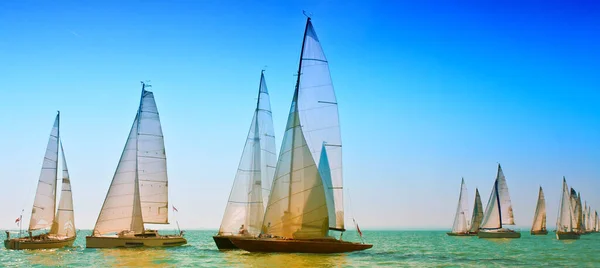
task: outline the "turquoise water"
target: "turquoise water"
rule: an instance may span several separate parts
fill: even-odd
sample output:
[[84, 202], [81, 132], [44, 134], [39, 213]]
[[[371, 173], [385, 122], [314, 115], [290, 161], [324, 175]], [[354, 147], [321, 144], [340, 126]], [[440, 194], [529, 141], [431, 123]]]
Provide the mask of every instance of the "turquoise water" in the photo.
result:
[[[161, 249], [84, 249], [85, 236], [91, 232], [82, 230], [78, 234], [74, 248], [51, 250], [26, 251], [0, 250], [0, 266], [61, 266], [76, 267], [80, 266], [93, 267], [119, 266], [170, 267], [292, 267], [375, 267], [379, 266], [410, 267], [469, 267], [562, 266], [600, 266], [600, 258], [598, 247], [600, 243], [600, 233], [582, 236], [578, 241], [557, 241], [553, 232], [545, 236], [530, 236], [527, 232], [522, 232], [522, 238], [511, 240], [486, 240], [475, 237], [449, 237], [442, 231], [363, 231], [367, 242], [374, 244], [373, 248], [365, 251], [345, 254], [324, 255], [312, 254], [297, 254], [251, 253], [240, 251], [221, 252], [217, 250], [211, 237], [216, 231], [186, 231], [187, 245], [181, 247]], [[345, 237], [349, 238], [354, 237], [356, 233], [348, 233]]]

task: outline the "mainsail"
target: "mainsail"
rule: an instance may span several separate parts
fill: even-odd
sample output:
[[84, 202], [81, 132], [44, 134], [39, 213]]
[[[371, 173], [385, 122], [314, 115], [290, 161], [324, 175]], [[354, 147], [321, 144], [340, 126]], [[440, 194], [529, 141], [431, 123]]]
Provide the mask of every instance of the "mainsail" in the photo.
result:
[[566, 183], [566, 180], [563, 176], [563, 185], [560, 206], [559, 213], [557, 221], [557, 231], [566, 232], [572, 232], [575, 227], [573, 224], [577, 222], [573, 218], [575, 218], [573, 206], [573, 202], [571, 200], [571, 196], [569, 193], [568, 187]]
[[66, 159], [62, 145], [61, 141], [60, 147], [62, 158], [62, 180], [61, 195], [58, 207], [56, 214], [55, 220], [50, 231], [50, 234], [54, 234], [58, 236], [71, 237], [75, 236], [76, 232], [74, 220], [74, 215], [72, 193], [71, 189], [70, 178], [67, 166]]
[[500, 202], [502, 219], [502, 225], [515, 225], [513, 210], [511, 200], [509, 195], [507, 183], [500, 164], [498, 164], [498, 171], [497, 175], [498, 183], [498, 190]]
[[463, 178], [461, 184], [461, 190], [459, 195], [459, 199], [457, 208], [452, 229], [452, 233], [466, 233], [469, 231], [468, 212], [468, 202], [467, 189]]
[[469, 233], [470, 232], [478, 232], [479, 229], [483, 218], [483, 209], [481, 200], [480, 195], [477, 188], [476, 189], [475, 202], [473, 210]]
[[534, 216], [534, 220], [532, 226], [532, 231], [541, 231], [546, 230], [546, 214], [545, 199], [542, 188], [540, 185], [538, 199]]
[[497, 229], [502, 228], [503, 225], [514, 225], [514, 219], [511, 201], [509, 195], [508, 188], [505, 177], [501, 168], [500, 164], [498, 164], [498, 170], [496, 179], [489, 199], [481, 226], [482, 229]]
[[159, 116], [153, 93], [145, 90], [146, 85], [142, 83], [142, 93], [139, 107], [118, 165], [94, 229], [93, 235], [100, 235], [124, 231], [132, 231], [139, 234], [144, 232], [144, 223], [168, 223], [168, 187], [166, 165], [166, 156]]
[[269, 96], [263, 72], [261, 72], [258, 99], [256, 107], [234, 181], [223, 219], [218, 234], [235, 234], [243, 224], [249, 234], [255, 236], [261, 232], [261, 224], [264, 217], [265, 204], [267, 203], [276, 163], [275, 142], [272, 117]]
[[[328, 64], [310, 19], [308, 17], [303, 41], [297, 81], [279, 156], [263, 224], [263, 232], [282, 237], [301, 239], [320, 238], [328, 236], [329, 230], [344, 230], [343, 216], [342, 165], [341, 142], [337, 109], [337, 103], [330, 78]], [[331, 213], [331, 198], [335, 213]], [[334, 214], [335, 218], [330, 217]]]
[[29, 226], [30, 231], [51, 227], [54, 221], [56, 205], [56, 188], [58, 165], [59, 131], [60, 112], [56, 116], [49, 138], [42, 166], [37, 188], [32, 210]]

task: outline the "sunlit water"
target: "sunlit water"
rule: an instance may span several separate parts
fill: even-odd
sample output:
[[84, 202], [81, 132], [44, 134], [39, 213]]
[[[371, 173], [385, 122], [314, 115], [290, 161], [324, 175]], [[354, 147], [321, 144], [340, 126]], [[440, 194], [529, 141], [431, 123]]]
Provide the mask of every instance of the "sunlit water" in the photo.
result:
[[[185, 233], [189, 244], [180, 247], [156, 249], [85, 249], [85, 236], [91, 232], [83, 230], [78, 233], [77, 240], [73, 248], [53, 250], [19, 251], [0, 249], [0, 266], [32, 266], [105, 267], [109, 266], [178, 267], [217, 267], [365, 267], [389, 266], [402, 267], [428, 267], [432, 266], [471, 267], [560, 266], [600, 266], [600, 234], [583, 235], [579, 241], [557, 241], [553, 232], [545, 236], [530, 236], [527, 232], [522, 232], [522, 238], [511, 240], [486, 240], [475, 237], [449, 237], [442, 231], [363, 231], [364, 235], [368, 243], [374, 244], [373, 248], [365, 251], [345, 254], [322, 255], [316, 254], [297, 254], [251, 253], [240, 251], [219, 252], [211, 237], [216, 231], [189, 231]], [[355, 233], [347, 233], [344, 238], [355, 239]]]

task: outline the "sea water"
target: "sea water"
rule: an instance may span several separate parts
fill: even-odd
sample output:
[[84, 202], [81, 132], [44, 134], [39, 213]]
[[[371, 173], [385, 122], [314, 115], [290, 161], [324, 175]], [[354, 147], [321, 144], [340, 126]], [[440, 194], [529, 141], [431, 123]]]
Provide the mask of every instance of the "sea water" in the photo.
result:
[[[342, 254], [293, 254], [271, 253], [252, 253], [241, 251], [230, 251], [222, 252], [217, 249], [212, 239], [216, 231], [186, 231], [187, 245], [170, 248], [89, 249], [85, 249], [85, 236], [90, 234], [90, 230], [80, 230], [73, 248], [42, 250], [12, 250], [0, 249], [0, 266], [37, 267], [55, 266], [72, 267], [98, 267], [117, 266], [132, 267], [136, 266], [149, 267], [330, 267], [474, 267], [558, 266], [600, 267], [600, 233], [596, 234], [582, 235], [580, 240], [570, 241], [557, 241], [554, 232], [541, 236], [532, 236], [527, 232], [523, 232], [520, 239], [505, 239], [487, 240], [474, 237], [450, 237], [443, 231], [363, 231], [365, 241], [374, 245], [372, 249], [358, 252]], [[358, 239], [356, 232], [348, 232], [343, 238], [350, 240]]]

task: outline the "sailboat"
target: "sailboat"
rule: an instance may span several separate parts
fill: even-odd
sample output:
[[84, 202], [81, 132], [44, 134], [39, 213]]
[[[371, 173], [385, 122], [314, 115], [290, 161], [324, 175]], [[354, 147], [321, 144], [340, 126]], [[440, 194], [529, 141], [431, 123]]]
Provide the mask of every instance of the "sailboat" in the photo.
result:
[[574, 209], [572, 199], [572, 194], [569, 193], [568, 187], [565, 179], [563, 176], [563, 184], [560, 204], [557, 222], [557, 227], [556, 236], [558, 240], [571, 240], [580, 238], [580, 234], [578, 230], [576, 230], [577, 220]]
[[515, 225], [511, 201], [509, 195], [507, 183], [500, 164], [498, 164], [497, 176], [489, 198], [483, 220], [478, 235], [479, 238], [520, 238], [521, 236], [520, 232], [506, 228], [503, 228], [504, 225]]
[[546, 228], [546, 214], [545, 199], [543, 191], [541, 185], [539, 189], [538, 199], [534, 216], [534, 220], [532, 225], [531, 234], [532, 235], [547, 235], [548, 233], [547, 229]]
[[573, 209], [574, 213], [573, 212], [574, 217], [573, 218], [574, 221], [572, 225], [573, 230], [579, 234], [583, 234], [583, 226], [582, 207], [580, 195], [575, 189], [571, 187], [570, 196], [571, 205]]
[[598, 215], [598, 213], [599, 212], [595, 211], [595, 220], [594, 231], [596, 232], [600, 232], [600, 219]]
[[[344, 223], [342, 170], [342, 148], [337, 103], [330, 76], [328, 63], [309, 17], [308, 16], [304, 34], [295, 90], [270, 193], [265, 213], [261, 235], [257, 238], [233, 238], [229, 239], [239, 248], [251, 252], [335, 253], [349, 252], [372, 248], [370, 244], [343, 241], [342, 237], [345, 230]], [[340, 239], [333, 237], [340, 232]]]
[[144, 224], [148, 223], [157, 224], [168, 224], [168, 184], [166, 158], [163, 135], [158, 112], [153, 93], [146, 90], [146, 85], [142, 82], [141, 100], [126, 143], [98, 218], [91, 236], [86, 236], [86, 248], [144, 247], [156, 247], [179, 246], [187, 243], [181, 232], [176, 235], [161, 235], [155, 230], [146, 230]]
[[[50, 134], [34, 200], [28, 231], [29, 237], [24, 237], [10, 238], [10, 234], [7, 231], [7, 238], [4, 242], [6, 249], [39, 249], [60, 248], [68, 246], [72, 246], [76, 238], [76, 231], [74, 221], [74, 216], [72, 195], [69, 175], [66, 163], [66, 159], [60, 138], [60, 113], [58, 111]], [[56, 204], [58, 177], [58, 170], [59, 148], [62, 156], [62, 179], [61, 196], [56, 210]], [[50, 227], [49, 232], [33, 236], [33, 231], [46, 229]]]
[[463, 178], [461, 182], [461, 190], [459, 195], [459, 199], [457, 209], [455, 215], [453, 226], [451, 232], [448, 232], [447, 235], [452, 236], [466, 236], [470, 235], [469, 230], [470, 228], [468, 218], [467, 189]]
[[212, 237], [219, 249], [238, 249], [229, 239], [232, 236], [257, 237], [260, 233], [266, 204], [276, 163], [275, 142], [272, 117], [269, 98], [263, 71], [260, 78], [258, 100], [235, 178], [218, 234]]
[[475, 202], [469, 231], [469, 235], [477, 235], [483, 218], [483, 209], [481, 200], [479, 192], [477, 188], [476, 189]]

